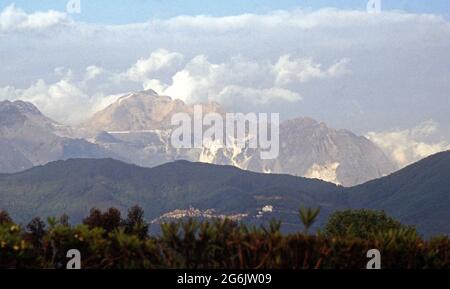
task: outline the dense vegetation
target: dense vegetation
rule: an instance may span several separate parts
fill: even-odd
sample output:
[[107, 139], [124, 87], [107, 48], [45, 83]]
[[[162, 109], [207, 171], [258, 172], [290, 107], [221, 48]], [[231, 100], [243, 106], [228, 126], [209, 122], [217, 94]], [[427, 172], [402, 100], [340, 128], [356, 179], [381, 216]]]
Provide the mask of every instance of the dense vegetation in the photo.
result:
[[411, 237], [417, 237], [418, 235], [415, 229], [411, 226], [406, 226], [389, 216], [383, 211], [376, 211], [364, 209], [359, 210], [352, 210], [338, 211], [331, 215], [325, 227], [325, 235], [332, 237], [350, 237], [364, 239], [371, 239], [376, 238], [381, 233], [393, 231], [411, 235]]
[[[256, 228], [225, 220], [204, 221], [200, 222], [192, 219], [178, 221], [161, 225], [162, 233], [158, 236], [148, 235], [148, 226], [143, 217], [144, 213], [140, 207], [132, 207], [124, 220], [119, 211], [113, 208], [103, 212], [94, 208], [81, 225], [71, 226], [67, 216], [48, 219], [46, 223], [36, 217], [26, 226], [16, 225], [6, 212], [0, 212], [0, 268], [65, 268], [67, 261], [66, 252], [71, 249], [77, 249], [81, 252], [82, 268], [261, 268], [365, 268], [368, 261], [366, 254], [369, 249], [375, 248], [381, 251], [381, 268], [450, 268], [450, 239], [446, 237], [439, 237], [426, 241], [420, 238], [413, 228], [403, 226], [381, 212], [359, 211], [338, 212], [331, 216], [324, 232], [310, 235], [307, 232], [320, 210], [305, 209], [300, 211], [301, 219], [305, 226], [305, 232], [286, 235], [280, 233], [280, 223], [274, 221], [266, 226]], [[363, 231], [354, 228], [363, 224]], [[366, 219], [370, 221], [366, 224], [362, 222]]]
[[[448, 199], [450, 192], [450, 151], [433, 155], [388, 176], [350, 188], [343, 187], [317, 180], [286, 175], [270, 174], [262, 174], [241, 170], [235, 167], [178, 161], [151, 168], [144, 168], [111, 159], [76, 159], [54, 162], [19, 173], [0, 175], [0, 208], [7, 210], [16, 221], [25, 223], [37, 215], [45, 219], [49, 216], [57, 216], [63, 212], [68, 215], [73, 223], [80, 223], [89, 212], [90, 207], [110, 208], [114, 207], [124, 212], [136, 203], [142, 206], [146, 214], [146, 219], [152, 220], [174, 210], [192, 207], [203, 210], [212, 208], [226, 215], [238, 213], [248, 214], [247, 223], [268, 223], [272, 217], [283, 222], [282, 233], [295, 233], [303, 229], [296, 213], [299, 207], [322, 208], [317, 220], [310, 229], [324, 226], [330, 214], [341, 209], [366, 209], [383, 210], [404, 224], [414, 225], [421, 234], [427, 237], [442, 234], [450, 234], [450, 203]], [[275, 209], [269, 214], [265, 214], [255, 221], [255, 217], [265, 205], [271, 205]], [[150, 226], [152, 232], [155, 226]]]

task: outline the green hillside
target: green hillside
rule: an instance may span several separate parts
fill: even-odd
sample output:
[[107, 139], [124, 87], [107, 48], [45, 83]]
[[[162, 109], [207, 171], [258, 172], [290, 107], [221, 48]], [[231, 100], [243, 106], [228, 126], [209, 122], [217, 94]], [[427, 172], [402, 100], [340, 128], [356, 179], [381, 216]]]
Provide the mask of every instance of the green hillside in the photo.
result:
[[381, 209], [400, 220], [406, 224], [412, 224], [416, 226], [418, 230], [426, 235], [435, 234], [449, 234], [450, 230], [450, 150], [433, 155], [390, 175], [349, 189], [350, 199], [352, 206], [357, 206], [375, 209]]
[[[248, 215], [243, 221], [254, 223], [262, 223], [274, 218], [283, 221], [283, 231], [293, 231], [301, 228], [298, 218], [298, 207], [321, 207], [322, 209], [317, 225], [321, 227], [330, 213], [338, 209], [351, 208], [367, 208], [385, 210], [403, 223], [415, 225], [420, 232], [428, 235], [450, 233], [450, 152], [448, 151], [430, 157], [388, 176], [351, 188], [345, 188], [321, 181], [286, 175], [264, 174], [249, 172], [232, 167], [179, 161], [152, 168], [144, 168], [111, 159], [75, 159], [54, 162], [19, 173], [0, 175], [0, 208], [5, 209], [18, 221], [25, 221], [37, 216], [58, 216], [66, 212], [71, 218], [71, 222], [76, 223], [94, 207], [103, 208], [115, 207], [123, 211], [138, 203], [145, 211], [147, 220], [152, 220], [170, 211], [192, 207], [203, 210], [214, 209], [221, 214], [244, 213]], [[273, 206], [273, 211], [257, 218], [258, 210], [267, 205]]]

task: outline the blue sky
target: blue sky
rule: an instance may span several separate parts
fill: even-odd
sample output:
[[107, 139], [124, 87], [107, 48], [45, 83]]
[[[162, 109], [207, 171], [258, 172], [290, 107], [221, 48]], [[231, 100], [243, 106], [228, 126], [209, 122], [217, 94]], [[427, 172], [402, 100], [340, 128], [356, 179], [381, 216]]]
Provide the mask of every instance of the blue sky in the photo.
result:
[[[245, 13], [264, 13], [269, 11], [281, 9], [286, 10], [299, 7], [304, 8], [317, 9], [327, 7], [331, 7], [343, 9], [355, 9], [360, 10], [365, 9], [367, 1], [363, 0], [292, 0], [280, 0], [276, 1], [262, 0], [179, 0], [130, 0], [126, 1], [118, 0], [81, 0], [82, 8], [82, 14], [72, 16], [76, 20], [92, 23], [116, 24], [142, 22], [152, 18], [167, 18], [179, 15], [197, 15], [202, 14], [215, 16], [234, 15]], [[450, 0], [381, 0], [383, 10], [400, 10], [415, 13], [429, 13], [442, 15], [449, 19], [450, 5]], [[24, 0], [8, 1], [0, 0], [0, 10], [13, 3], [28, 12], [52, 9], [64, 12], [67, 0], [44, 0], [36, 1]]]

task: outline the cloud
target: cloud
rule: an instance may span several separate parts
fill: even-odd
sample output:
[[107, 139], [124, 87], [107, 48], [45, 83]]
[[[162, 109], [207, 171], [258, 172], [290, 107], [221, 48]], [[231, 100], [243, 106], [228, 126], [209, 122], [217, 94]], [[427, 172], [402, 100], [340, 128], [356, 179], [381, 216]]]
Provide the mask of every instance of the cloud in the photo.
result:
[[55, 75], [62, 77], [55, 82], [49, 83], [42, 79], [37, 80], [28, 87], [24, 89], [16, 88], [12, 86], [0, 87], [0, 99], [18, 100], [22, 100], [30, 102], [37, 106], [44, 114], [60, 122], [72, 124], [79, 123], [98, 110], [104, 108], [119, 97], [121, 95], [88, 94], [89, 87], [87, 82], [93, 79], [102, 73], [102, 69], [94, 66], [89, 66], [81, 80], [76, 80], [71, 70], [66, 70], [62, 68], [55, 69]]
[[162, 49], [158, 49], [152, 53], [149, 58], [142, 58], [137, 61], [132, 67], [130, 67], [126, 73], [126, 77], [134, 81], [145, 81], [151, 79], [151, 77], [155, 77], [155, 73], [159, 72], [166, 69], [173, 68], [177, 65], [183, 60], [183, 56], [179, 53], [175, 52], [170, 52], [166, 50]]
[[274, 66], [274, 71], [276, 74], [276, 83], [280, 85], [288, 84], [294, 82], [301, 82], [299, 83], [307, 82], [315, 78], [320, 79], [331, 77], [338, 77], [350, 73], [349, 69], [347, 67], [350, 60], [346, 58], [342, 59], [328, 68], [329, 69], [322, 69], [320, 64], [314, 63], [312, 59], [308, 58], [302, 59], [292, 59], [290, 55], [282, 55]]
[[36, 105], [39, 109], [58, 120], [62, 119], [68, 122], [72, 122], [77, 120], [76, 115], [84, 114], [83, 109], [88, 110], [89, 106], [81, 106], [80, 104], [85, 102], [84, 100], [88, 98], [77, 86], [68, 79], [63, 79], [51, 84], [46, 83], [44, 80], [40, 79], [34, 83], [27, 89], [17, 89], [10, 87], [6, 92], [10, 95], [6, 95], [8, 99], [19, 99], [31, 102]]
[[[233, 57], [226, 62], [220, 63], [211, 63], [205, 55], [198, 55], [189, 61], [184, 68], [173, 75], [171, 84], [165, 84], [153, 79], [153, 84], [158, 88], [160, 92], [185, 101], [191, 103], [209, 101], [217, 101], [228, 105], [237, 100], [245, 100], [251, 103], [264, 104], [279, 100], [290, 102], [295, 102], [302, 99], [300, 92], [291, 90], [283, 85], [294, 83], [305, 83], [315, 79], [322, 79], [342, 76], [349, 71], [346, 65], [348, 59], [342, 59], [325, 70], [321, 70], [321, 64], [315, 63], [310, 59], [294, 58], [289, 55], [282, 55], [275, 64], [268, 61], [253, 61], [240, 57]], [[147, 82], [146, 87], [150, 88], [151, 83]]]
[[399, 12], [385, 11], [381, 14], [371, 14], [361, 10], [343, 10], [332, 8], [324, 8], [314, 11], [299, 8], [288, 11], [283, 10], [271, 11], [265, 14], [253, 14], [249, 13], [238, 15], [217, 17], [205, 15], [189, 16], [181, 16], [175, 17], [165, 20], [154, 20], [149, 24], [172, 31], [187, 30], [193, 30], [205, 32], [220, 33], [234, 33], [249, 29], [254, 30], [272, 30], [281, 27], [288, 29], [292, 29], [307, 30], [329, 28], [339, 28], [357, 23], [366, 26], [375, 26], [381, 23], [386, 25], [402, 23], [406, 23], [417, 19], [428, 22], [433, 21], [437, 22], [442, 21], [443, 17], [429, 14], [411, 14]]
[[89, 66], [86, 69], [85, 81], [87, 81], [95, 79], [95, 78], [103, 73], [103, 69], [100, 67], [93, 65]]
[[[319, 119], [337, 127], [347, 128], [359, 134], [364, 134], [368, 131], [386, 132], [399, 125], [420, 123], [423, 119], [432, 118], [442, 125], [436, 135], [450, 137], [450, 123], [448, 117], [450, 82], [450, 24], [447, 18], [433, 15], [383, 11], [379, 14], [369, 14], [364, 11], [342, 10], [335, 9], [275, 11], [262, 14], [246, 14], [220, 17], [208, 16], [182, 16], [165, 19], [152, 19], [145, 23], [132, 23], [124, 25], [100, 25], [73, 21], [64, 13], [52, 11], [26, 13], [12, 5], [0, 12], [0, 52], [3, 57], [0, 69], [0, 87], [4, 98], [16, 91], [19, 96], [42, 80], [42, 91], [47, 91], [49, 104], [44, 103], [44, 92], [39, 92], [43, 111], [62, 121], [84, 117], [88, 114], [93, 103], [107, 103], [120, 93], [148, 88], [191, 102], [214, 100], [222, 102], [231, 110], [274, 111], [287, 118], [303, 115]], [[49, 88], [56, 85], [60, 91], [66, 88], [70, 97], [59, 97]], [[60, 113], [56, 107], [69, 109], [68, 113]], [[59, 75], [52, 70], [63, 67]], [[69, 111], [79, 111], [80, 115], [73, 114]]]
[[220, 89], [218, 86], [225, 86], [234, 81], [233, 80], [233, 64], [225, 64], [227, 63], [217, 64], [212, 63], [203, 55], [198, 55], [189, 61], [182, 70], [173, 75], [171, 84], [166, 86], [163, 93], [190, 103], [201, 102], [211, 100], [216, 97]]
[[281, 100], [285, 101], [292, 102], [298, 101], [302, 99], [301, 95], [299, 93], [291, 91], [287, 89], [276, 87], [257, 89], [247, 87], [243, 87], [230, 85], [223, 88], [218, 95], [218, 98], [221, 102], [232, 101], [246, 100], [252, 103], [260, 103], [264, 104], [272, 102], [277, 100]]
[[14, 4], [12, 4], [3, 9], [0, 14], [0, 31], [6, 31], [29, 30], [40, 30], [45, 29], [64, 23], [69, 23], [69, 19], [67, 17], [65, 13], [60, 12], [52, 10], [45, 12], [36, 12], [28, 14], [21, 9], [16, 8]]
[[439, 128], [437, 123], [431, 120], [421, 123], [413, 128], [404, 130], [397, 130], [382, 132], [370, 132], [365, 136], [383, 149], [391, 158], [397, 162], [400, 167], [403, 167], [419, 160], [433, 154], [450, 149], [450, 145], [447, 141], [433, 142], [427, 142], [425, 139], [437, 133], [438, 133]]
[[[20, 99], [32, 102], [46, 114], [59, 121], [66, 123], [72, 123], [84, 120], [97, 110], [106, 106], [116, 99], [117, 93], [105, 93], [105, 87], [130, 87], [134, 83], [139, 83], [143, 89], [152, 89], [160, 93], [191, 103], [214, 101], [219, 102], [230, 107], [235, 103], [244, 101], [250, 104], [266, 104], [276, 101], [296, 102], [302, 100], [301, 94], [297, 91], [293, 91], [277, 84], [280, 59], [275, 65], [268, 61], [250, 61], [240, 57], [232, 57], [221, 63], [211, 63], [204, 54], [196, 56], [182, 65], [184, 57], [182, 54], [159, 49], [151, 53], [150, 57], [140, 59], [123, 72], [116, 72], [94, 65], [88, 66], [77, 75], [70, 69], [60, 67], [54, 68], [54, 75], [59, 79], [51, 83], [41, 79], [34, 81], [30, 87], [23, 89], [8, 86], [1, 88], [0, 99]], [[309, 67], [289, 67], [291, 74], [304, 74]], [[168, 83], [161, 79], [150, 78], [160, 75], [161, 71], [171, 72]], [[290, 60], [299, 63], [306, 62], [313, 66], [321, 67], [309, 60], [293, 58]], [[322, 78], [327, 76], [321, 74], [311, 76], [298, 82], [306, 82], [314, 78]], [[329, 71], [321, 72], [328, 75]], [[96, 90], [98, 93], [89, 93]]]

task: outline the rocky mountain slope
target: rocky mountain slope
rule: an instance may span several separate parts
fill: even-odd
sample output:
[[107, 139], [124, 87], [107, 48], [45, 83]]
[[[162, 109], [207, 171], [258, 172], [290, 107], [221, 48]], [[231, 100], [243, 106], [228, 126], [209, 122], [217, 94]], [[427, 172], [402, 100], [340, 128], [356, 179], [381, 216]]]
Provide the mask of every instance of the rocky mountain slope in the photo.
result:
[[59, 124], [43, 115], [35, 106], [30, 103], [21, 101], [2, 101], [0, 104], [0, 171], [4, 173], [20, 171], [31, 167], [37, 165], [45, 164], [51, 161], [77, 157], [112, 157], [116, 155], [95, 144], [89, 142], [85, 140], [67, 137], [65, 135], [70, 133], [70, 128], [66, 126]]
[[[118, 154], [121, 158], [142, 166], [154, 166], [172, 160], [180, 159], [225, 165], [231, 165], [244, 169], [259, 172], [266, 172], [287, 173], [295, 175], [316, 178], [348, 186], [360, 183], [386, 175], [397, 169], [392, 161], [375, 145], [364, 137], [357, 136], [347, 130], [336, 130], [328, 127], [324, 124], [308, 118], [299, 118], [282, 122], [280, 128], [280, 153], [278, 158], [274, 160], [264, 160], [260, 158], [260, 150], [248, 147], [242, 148], [237, 147], [217, 148], [213, 146], [206, 146], [201, 149], [174, 149], [170, 143], [171, 128], [170, 119], [173, 114], [179, 112], [185, 112], [192, 116], [193, 106], [166, 96], [161, 96], [150, 90], [125, 95], [103, 110], [94, 115], [85, 125], [85, 130], [96, 136], [93, 141], [99, 145]], [[202, 104], [203, 113], [216, 112], [223, 115], [225, 110], [215, 103]]]
[[[241, 148], [236, 146], [220, 148], [208, 145], [201, 148], [176, 148], [172, 146], [170, 139], [174, 127], [170, 125], [173, 114], [182, 112], [192, 116], [194, 111], [194, 106], [166, 96], [162, 96], [151, 90], [138, 92], [133, 92], [123, 96], [81, 125], [74, 127], [59, 124], [45, 116], [31, 103], [19, 101], [12, 102], [8, 101], [0, 102], [0, 172], [15, 172], [51, 161], [70, 158], [99, 158], [110, 157], [143, 166], [151, 167], [175, 160], [185, 160], [224, 165], [232, 165], [242, 169], [268, 173], [283, 173], [320, 179], [346, 186], [354, 185], [389, 174], [396, 169], [392, 161], [386, 157], [380, 149], [367, 139], [345, 130], [336, 130], [328, 127], [324, 124], [308, 118], [299, 118], [282, 122], [280, 126], [280, 152], [278, 158], [270, 160], [260, 159], [260, 149], [247, 147]], [[202, 103], [203, 115], [212, 112], [225, 115], [225, 109], [216, 103]]]
[[[119, 98], [119, 99], [104, 109], [94, 114], [82, 127], [88, 128], [90, 132], [109, 131], [123, 132], [126, 131], [137, 131], [160, 130], [170, 129], [171, 125], [171, 118], [173, 114], [182, 112], [191, 115], [193, 114], [193, 106], [186, 105], [182, 100], [173, 99], [168, 96], [158, 95], [154, 90], [145, 90], [147, 91], [132, 92]], [[205, 113], [212, 112], [220, 112], [220, 106], [216, 103], [209, 103], [201, 105]]]

